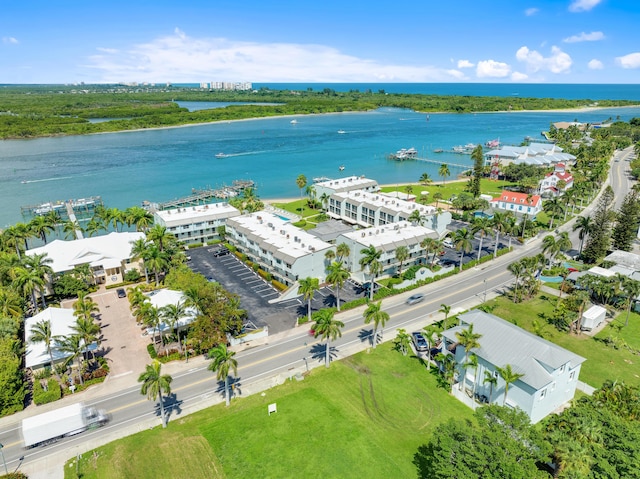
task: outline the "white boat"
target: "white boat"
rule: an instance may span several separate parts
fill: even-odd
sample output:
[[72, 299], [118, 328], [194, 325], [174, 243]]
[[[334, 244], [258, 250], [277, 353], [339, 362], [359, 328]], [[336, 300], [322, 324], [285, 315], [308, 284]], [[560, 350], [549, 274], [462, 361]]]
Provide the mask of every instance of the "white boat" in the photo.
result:
[[346, 166], [342, 165], [340, 167], [339, 165], [339, 170], [342, 171], [346, 168], [344, 167]]
[[340, 134], [344, 134], [347, 132], [344, 130], [338, 130], [338, 132], [336, 133]]
[[225, 153], [221, 152], [215, 155], [216, 158], [224, 158], [228, 156]]
[[317, 183], [331, 180], [331, 178], [324, 176], [320, 176], [322, 177], [314, 177], [313, 180], [314, 183]]
[[472, 143], [468, 143], [465, 145], [458, 145], [453, 147], [453, 152], [458, 153], [465, 154], [469, 154], [473, 152], [473, 151], [477, 146], [478, 145]]
[[297, 120], [294, 119], [290, 121], [290, 124], [297, 124]]
[[411, 160], [417, 158], [418, 152], [415, 148], [412, 147], [407, 149], [403, 148], [399, 150], [395, 153], [388, 156], [389, 159], [398, 160], [402, 161], [405, 160]]

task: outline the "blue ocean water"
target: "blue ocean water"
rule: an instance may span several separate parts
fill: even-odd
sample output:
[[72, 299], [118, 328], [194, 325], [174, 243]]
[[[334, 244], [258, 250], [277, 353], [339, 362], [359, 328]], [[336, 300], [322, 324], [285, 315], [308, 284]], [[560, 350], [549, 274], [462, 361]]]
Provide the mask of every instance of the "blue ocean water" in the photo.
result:
[[[520, 144], [525, 136], [539, 137], [552, 121], [571, 120], [595, 122], [618, 117], [624, 121], [640, 115], [640, 108], [607, 109], [585, 112], [550, 112], [459, 114], [421, 114], [407, 110], [385, 108], [370, 112], [296, 116], [297, 123], [292, 125], [290, 117], [261, 119], [164, 129], [70, 137], [0, 141], [0, 227], [22, 221], [20, 206], [99, 195], [108, 206], [122, 208], [139, 204], [144, 200], [157, 202], [190, 195], [192, 188], [217, 187], [229, 184], [235, 179], [252, 179], [257, 183], [259, 195], [264, 198], [296, 197], [300, 194], [294, 180], [301, 173], [310, 178], [324, 176], [335, 178], [348, 175], [365, 175], [387, 184], [416, 181], [424, 171], [437, 180], [437, 171], [442, 161], [457, 165], [449, 167], [454, 175], [471, 165], [470, 157], [451, 153], [434, 153], [434, 149], [450, 149], [457, 144], [482, 143], [498, 137], [505, 144]], [[419, 156], [434, 162], [415, 161], [395, 162], [385, 159], [388, 154], [409, 146], [418, 149]], [[226, 153], [224, 158], [214, 157], [219, 152]]]

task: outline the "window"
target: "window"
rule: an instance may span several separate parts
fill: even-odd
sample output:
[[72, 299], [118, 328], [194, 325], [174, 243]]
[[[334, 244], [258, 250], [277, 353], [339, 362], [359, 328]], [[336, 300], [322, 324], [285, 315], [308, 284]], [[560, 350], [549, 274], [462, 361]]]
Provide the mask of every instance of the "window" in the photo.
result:
[[569, 377], [569, 381], [570, 381], [574, 380], [575, 376], [575, 371], [571, 371]]
[[539, 400], [543, 400], [546, 396], [547, 392], [547, 389], [545, 388], [541, 390], [540, 391], [540, 395]]
[[565, 369], [565, 365], [562, 365], [559, 369], [559, 374], [563, 374]]

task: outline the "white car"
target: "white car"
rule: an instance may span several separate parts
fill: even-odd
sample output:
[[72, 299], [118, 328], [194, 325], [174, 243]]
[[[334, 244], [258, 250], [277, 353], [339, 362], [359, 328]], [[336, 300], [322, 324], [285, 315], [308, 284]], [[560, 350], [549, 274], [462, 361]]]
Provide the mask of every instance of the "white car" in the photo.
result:
[[443, 246], [447, 247], [448, 248], [453, 248], [454, 246], [452, 239], [448, 237], [443, 240]]

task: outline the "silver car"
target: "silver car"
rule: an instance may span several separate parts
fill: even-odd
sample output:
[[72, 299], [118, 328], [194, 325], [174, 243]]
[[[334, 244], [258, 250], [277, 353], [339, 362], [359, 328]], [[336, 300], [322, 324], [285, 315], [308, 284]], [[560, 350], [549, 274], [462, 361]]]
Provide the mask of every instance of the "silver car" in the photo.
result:
[[406, 300], [406, 304], [411, 305], [421, 302], [424, 298], [424, 295], [422, 294], [415, 294], [411, 296]]

